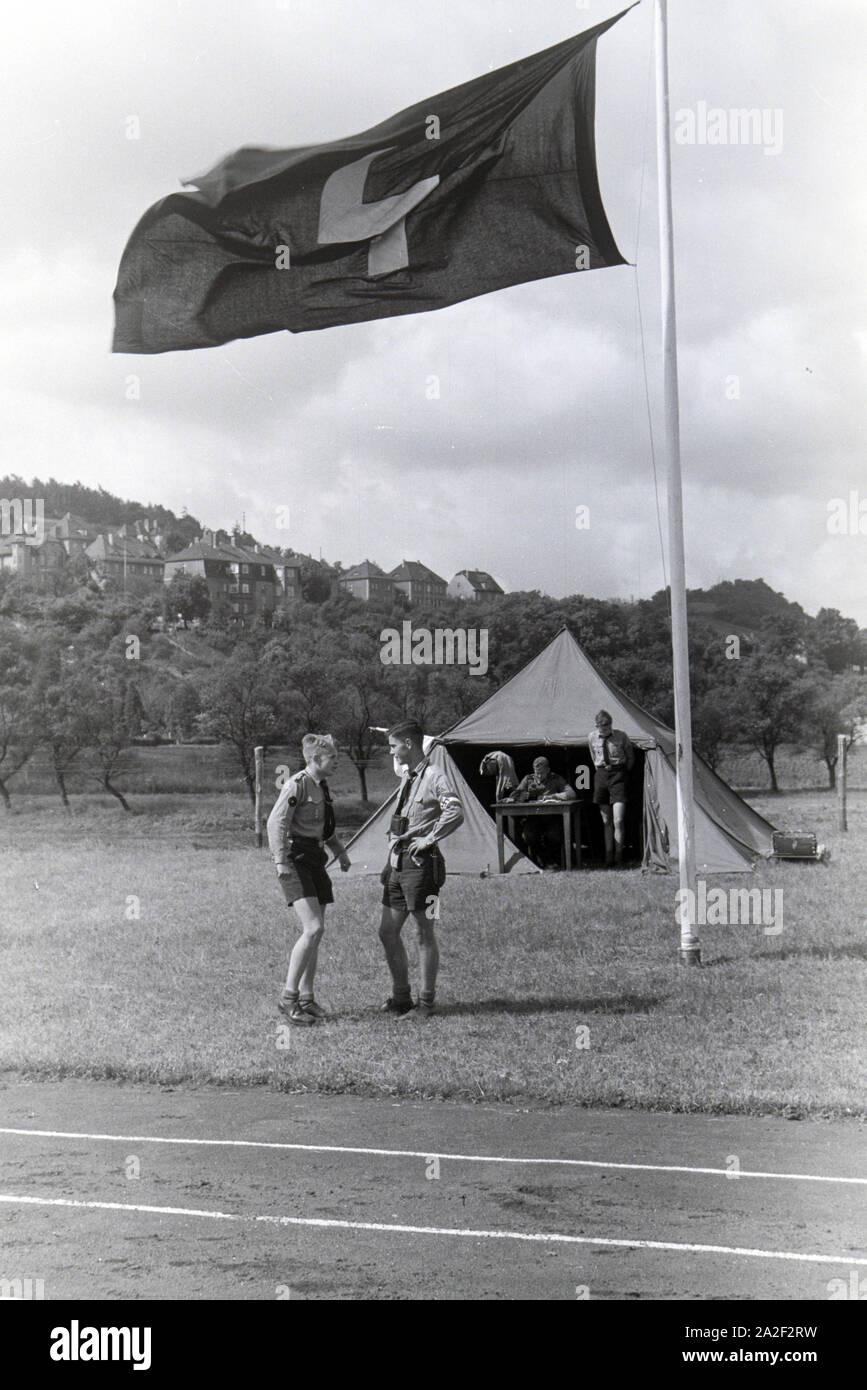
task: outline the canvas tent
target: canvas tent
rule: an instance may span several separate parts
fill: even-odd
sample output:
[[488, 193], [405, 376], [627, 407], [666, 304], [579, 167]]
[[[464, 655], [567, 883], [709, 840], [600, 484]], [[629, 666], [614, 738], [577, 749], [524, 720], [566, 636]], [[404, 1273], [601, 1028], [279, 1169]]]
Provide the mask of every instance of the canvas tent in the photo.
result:
[[[588, 736], [600, 707], [610, 711], [615, 727], [624, 730], [638, 750], [635, 786], [644, 790], [633, 798], [633, 844], [640, 844], [645, 867], [668, 871], [677, 855], [677, 829], [674, 733], [617, 689], [603, 674], [564, 627], [542, 651], [473, 712], [441, 736], [441, 741], [483, 804], [490, 804], [493, 788], [486, 790], [477, 770], [484, 753], [498, 748], [513, 755], [520, 776], [529, 771], [533, 757], [543, 754], [573, 783], [576, 763], [589, 767]], [[696, 866], [699, 873], [748, 872], [758, 859], [773, 856], [773, 827], [743, 802], [698, 756], [694, 757]], [[600, 816], [590, 805], [584, 818], [588, 833], [598, 833]]]
[[[464, 812], [464, 822], [456, 832], [443, 841], [442, 848], [449, 874], [496, 875], [498, 871], [496, 831], [494, 822], [469, 786], [447, 751], [437, 743], [429, 750], [430, 761], [443, 772], [462, 804]], [[336, 879], [380, 873], [386, 860], [388, 824], [398, 795], [400, 783], [396, 781], [394, 792], [345, 846], [353, 863], [346, 875], [338, 874]], [[540, 872], [506, 837], [505, 844], [506, 872], [512, 875]]]

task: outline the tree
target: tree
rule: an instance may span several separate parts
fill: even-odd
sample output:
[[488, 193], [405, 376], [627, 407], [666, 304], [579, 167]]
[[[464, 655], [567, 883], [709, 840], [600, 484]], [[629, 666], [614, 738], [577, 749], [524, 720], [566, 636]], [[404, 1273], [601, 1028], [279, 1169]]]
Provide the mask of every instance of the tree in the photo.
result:
[[760, 624], [758, 640], [763, 650], [783, 660], [794, 657], [802, 658], [805, 654], [805, 637], [807, 622], [806, 616], [800, 609], [793, 606], [789, 611], [765, 615]]
[[825, 763], [828, 773], [830, 790], [836, 787], [837, 753], [837, 736], [845, 733], [852, 742], [856, 741], [860, 727], [867, 718], [867, 679], [854, 674], [828, 676], [817, 681], [806, 712], [809, 743]]
[[842, 674], [863, 663], [865, 658], [861, 635], [857, 623], [852, 619], [844, 618], [837, 609], [821, 608], [810, 626], [808, 638], [808, 647], [811, 658], [823, 662], [833, 674]]
[[287, 727], [291, 722], [291, 692], [283, 692], [273, 670], [264, 659], [245, 646], [239, 646], [225, 662], [206, 676], [199, 687], [202, 710], [197, 722], [202, 731], [231, 746], [237, 757], [251, 800], [255, 801], [255, 749], [257, 745], [267, 746], [284, 741]]
[[434, 720], [438, 720], [435, 731], [439, 732], [456, 720], [447, 716], [443, 719], [429, 711], [429, 694], [437, 673], [427, 666], [397, 665], [385, 668], [384, 679], [397, 712], [396, 718], [415, 718], [427, 732], [434, 728]]
[[91, 730], [86, 714], [91, 694], [78, 656], [73, 645], [66, 643], [63, 635], [55, 633], [43, 639], [33, 689], [34, 714], [40, 730], [40, 740], [47, 748], [54, 777], [64, 808], [70, 810], [67, 782], [68, 775], [73, 765], [87, 746]]
[[179, 554], [185, 550], [189, 544], [189, 541], [182, 531], [173, 526], [166, 534], [164, 540], [164, 549], [166, 556], [171, 557]]
[[707, 696], [698, 703], [693, 712], [693, 739], [695, 751], [716, 772], [722, 757], [723, 745], [731, 736], [731, 711], [726, 709], [724, 697]]
[[173, 685], [168, 700], [165, 719], [166, 727], [170, 737], [178, 744], [187, 741], [193, 736], [196, 726], [196, 720], [201, 711], [201, 703], [196, 689], [190, 681], [180, 680]]
[[407, 715], [418, 718], [427, 733], [439, 733], [468, 715], [493, 693], [495, 687], [487, 675], [470, 675], [468, 667], [444, 666], [431, 670], [425, 691], [425, 703], [407, 707]]
[[0, 631], [0, 798], [8, 811], [12, 806], [7, 783], [28, 763], [39, 742], [39, 729], [34, 714], [31, 686], [33, 677], [33, 648], [13, 625], [4, 623]]
[[206, 621], [211, 611], [211, 598], [206, 580], [201, 576], [194, 576], [181, 572], [176, 572], [167, 587], [165, 598], [167, 614], [180, 616], [185, 627], [194, 620]]
[[345, 748], [357, 771], [363, 801], [368, 802], [366, 771], [379, 741], [373, 727], [394, 723], [400, 712], [390, 692], [384, 674], [385, 668], [379, 658], [378, 650], [374, 653], [368, 640], [358, 635], [350, 638], [346, 644], [349, 653], [338, 661], [333, 672], [334, 683], [340, 694], [332, 723], [332, 731]]
[[332, 713], [338, 694], [335, 689], [334, 666], [340, 655], [340, 646], [330, 634], [312, 626], [303, 626], [289, 634], [270, 639], [263, 652], [263, 660], [268, 666], [279, 689], [292, 692], [292, 707], [298, 723], [290, 732], [295, 739], [307, 732], [326, 732], [330, 726]]
[[143, 722], [146, 716], [138, 685], [134, 680], [128, 680], [124, 694], [123, 721], [129, 738], [140, 738], [142, 734]]
[[306, 556], [302, 563], [300, 574], [300, 585], [303, 598], [306, 602], [319, 604], [328, 600], [331, 595], [331, 577], [328, 569], [322, 563]]
[[779, 792], [775, 763], [776, 754], [783, 743], [800, 741], [805, 733], [806, 705], [813, 691], [813, 685], [804, 667], [792, 661], [785, 661], [761, 651], [757, 651], [741, 661], [732, 688], [731, 718], [736, 740], [755, 749], [767, 764], [773, 792]]
[[135, 701], [130, 699], [130, 692], [135, 689], [134, 684], [108, 662], [103, 661], [92, 668], [82, 689], [88, 695], [84, 718], [86, 733], [87, 761], [99, 785], [117, 800], [124, 812], [129, 813], [131, 809], [123, 794], [114, 783], [128, 768], [125, 758], [130, 744], [130, 728], [127, 711], [131, 704], [134, 709]]

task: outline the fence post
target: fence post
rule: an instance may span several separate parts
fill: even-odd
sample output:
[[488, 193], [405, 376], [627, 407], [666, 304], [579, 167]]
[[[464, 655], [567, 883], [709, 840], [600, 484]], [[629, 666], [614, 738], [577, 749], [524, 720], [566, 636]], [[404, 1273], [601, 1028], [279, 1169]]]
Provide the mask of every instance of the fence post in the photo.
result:
[[839, 829], [847, 832], [847, 753], [849, 741], [848, 736], [844, 734], [837, 734], [837, 780], [839, 811]]
[[262, 803], [264, 772], [264, 746], [257, 746], [254, 751], [255, 773], [255, 792], [254, 813], [256, 844], [257, 848], [263, 848], [263, 828]]

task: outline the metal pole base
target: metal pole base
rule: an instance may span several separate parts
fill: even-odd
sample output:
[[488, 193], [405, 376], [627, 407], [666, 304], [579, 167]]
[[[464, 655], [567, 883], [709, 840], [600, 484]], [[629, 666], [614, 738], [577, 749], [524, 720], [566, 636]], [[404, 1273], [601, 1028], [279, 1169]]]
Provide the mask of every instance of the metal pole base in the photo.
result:
[[682, 966], [688, 966], [697, 967], [701, 965], [701, 952], [699, 947], [691, 947], [689, 948], [680, 948], [678, 952], [678, 964]]

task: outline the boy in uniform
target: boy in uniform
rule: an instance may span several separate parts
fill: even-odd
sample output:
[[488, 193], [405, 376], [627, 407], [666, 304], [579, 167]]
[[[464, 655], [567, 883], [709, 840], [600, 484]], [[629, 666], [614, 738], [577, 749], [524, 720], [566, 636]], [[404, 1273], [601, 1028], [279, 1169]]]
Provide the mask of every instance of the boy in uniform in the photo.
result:
[[327, 856], [323, 847], [326, 843], [346, 873], [351, 862], [335, 832], [335, 818], [326, 778], [337, 768], [338, 751], [331, 735], [306, 734], [301, 742], [306, 767], [286, 781], [268, 818], [267, 829], [269, 845], [287, 906], [294, 908], [302, 931], [292, 950], [285, 985], [277, 1007], [292, 1025], [309, 1026], [327, 1015], [314, 999], [314, 983], [319, 945], [324, 931], [325, 907], [334, 900], [331, 882], [325, 868]]
[[628, 775], [634, 764], [634, 748], [627, 735], [621, 730], [613, 730], [611, 714], [601, 709], [595, 719], [596, 729], [589, 734], [588, 743], [595, 769], [594, 792], [593, 800], [599, 807], [604, 827], [606, 867], [621, 866], [623, 862]]
[[[422, 728], [414, 721], [406, 720], [389, 730], [389, 752], [406, 771], [389, 831], [389, 857], [381, 877], [383, 888], [380, 935], [394, 986], [382, 1010], [408, 1018], [426, 1019], [434, 1015], [439, 953], [432, 916], [445, 875], [445, 866], [438, 843], [459, 828], [464, 819], [462, 804], [443, 774], [424, 756]], [[417, 1007], [413, 1007], [408, 974], [408, 961], [400, 933], [408, 916], [413, 917], [418, 933], [421, 970], [421, 987]]]

